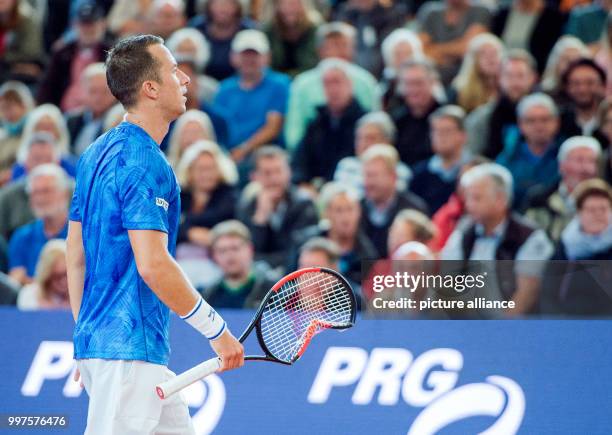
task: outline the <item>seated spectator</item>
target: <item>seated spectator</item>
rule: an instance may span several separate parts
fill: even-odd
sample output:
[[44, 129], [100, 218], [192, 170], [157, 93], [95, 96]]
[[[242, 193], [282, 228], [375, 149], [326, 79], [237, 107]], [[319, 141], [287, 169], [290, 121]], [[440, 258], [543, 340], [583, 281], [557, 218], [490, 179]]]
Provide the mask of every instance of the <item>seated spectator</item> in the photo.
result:
[[[216, 79], [204, 74], [205, 69], [210, 59], [210, 46], [202, 34], [194, 28], [183, 28], [174, 32], [168, 39], [165, 44], [178, 61], [189, 59], [193, 69], [194, 76], [197, 80], [192, 80], [188, 88], [188, 92], [192, 92], [191, 88], [196, 88], [197, 92], [197, 100], [211, 105], [218, 90], [219, 83]], [[189, 104], [189, 94], [188, 96], [188, 106]]]
[[376, 76], [380, 76], [382, 69], [380, 49], [383, 40], [391, 31], [404, 25], [408, 19], [406, 7], [403, 3], [384, 2], [380, 0], [348, 0], [339, 6], [336, 18], [337, 20], [346, 22], [354, 26], [357, 32], [357, 41], [355, 62]]
[[107, 52], [110, 48], [110, 44], [104, 39], [106, 27], [103, 9], [94, 2], [89, 0], [85, 0], [79, 4], [76, 15], [74, 27], [76, 32], [76, 39], [63, 42], [52, 51], [50, 61], [40, 82], [36, 98], [39, 104], [50, 103], [60, 107], [65, 112], [78, 109], [84, 104], [84, 91], [80, 82], [83, 71], [90, 64], [104, 61]]
[[16, 305], [17, 298], [19, 289], [18, 285], [9, 276], [4, 273], [0, 272], [0, 305]]
[[[595, 56], [595, 62], [605, 71], [607, 76], [610, 77], [612, 73], [612, 10], [607, 18], [606, 22], [605, 31], [602, 40], [603, 41]], [[607, 80], [606, 95], [612, 95], [612, 80]]]
[[498, 157], [496, 161], [510, 170], [514, 179], [514, 185], [515, 205], [520, 205], [528, 189], [535, 185], [540, 185], [545, 188], [553, 186], [558, 182], [559, 176], [557, 160], [559, 145], [558, 135], [560, 124], [558, 109], [553, 101], [548, 95], [541, 93], [536, 93], [523, 98], [517, 106], [517, 115], [521, 134], [521, 138], [505, 149]]
[[9, 81], [0, 86], [0, 187], [10, 180], [11, 166], [16, 162], [17, 151], [20, 144], [25, 123], [28, 113], [33, 109], [34, 105], [32, 96], [28, 88], [22, 83], [14, 81]]
[[440, 72], [442, 81], [445, 85], [449, 84], [458, 71], [462, 60], [467, 51], [469, 41], [476, 35], [487, 31], [491, 17], [489, 10], [484, 6], [473, 4], [468, 0], [445, 0], [444, 2], [432, 1], [427, 2], [419, 9], [416, 19], [420, 37], [423, 43], [425, 54], [434, 61]]
[[191, 145], [184, 153], [177, 168], [177, 175], [181, 188], [181, 215], [177, 243], [188, 242], [206, 248], [210, 245], [210, 229], [216, 224], [234, 217], [234, 210], [238, 195], [233, 185], [237, 182], [237, 174], [235, 165], [221, 150], [218, 145], [213, 142], [201, 140]]
[[310, 183], [331, 180], [338, 161], [353, 154], [355, 138], [355, 125], [365, 112], [353, 96], [352, 84], [347, 72], [346, 62], [336, 59], [327, 59], [320, 65], [324, 90], [327, 100], [326, 104], [318, 107], [318, 116], [309, 124], [306, 134], [297, 148], [293, 158], [293, 164], [294, 182], [299, 183]]
[[545, 0], [512, 0], [511, 5], [500, 7], [494, 16], [491, 25], [491, 31], [502, 39], [507, 49], [522, 49], [527, 50], [533, 55], [537, 62], [539, 73], [543, 71], [550, 52], [562, 33], [565, 20], [562, 14], [553, 6], [549, 6]]
[[[338, 271], [355, 282], [361, 282], [362, 260], [373, 260], [377, 258], [377, 250], [359, 226], [361, 214], [360, 196], [352, 188], [333, 182], [324, 185], [319, 196], [319, 207], [322, 211], [322, 219], [318, 224], [304, 229], [296, 235], [295, 257], [303, 244], [313, 237], [325, 237], [336, 243], [339, 249]], [[294, 269], [294, 264], [290, 264], [288, 270]], [[290, 258], [292, 263], [296, 262], [297, 258]]]
[[13, 165], [11, 177], [11, 181], [15, 181], [27, 175], [36, 167], [42, 164], [51, 163], [60, 165], [69, 176], [74, 178], [76, 171], [75, 165], [70, 161], [62, 157], [53, 136], [45, 132], [35, 133], [29, 137], [29, 141], [25, 143], [26, 147], [26, 156], [23, 162]]
[[431, 142], [434, 155], [428, 159], [418, 163], [414, 167], [414, 177], [409, 188], [426, 202], [431, 212], [435, 213], [441, 206], [445, 204], [455, 189], [461, 167], [469, 160], [470, 156], [465, 148], [467, 136], [464, 125], [465, 113], [460, 106], [449, 105], [441, 107], [431, 114], [429, 118]]
[[191, 145], [199, 140], [206, 140], [216, 142], [216, 135], [210, 118], [202, 111], [191, 109], [182, 114], [175, 123], [169, 135], [169, 144], [167, 150], [168, 160], [172, 167], [176, 169], [186, 149]]
[[[609, 293], [608, 260], [612, 260], [612, 193], [609, 185], [602, 180], [593, 179], [584, 181], [577, 186], [573, 194], [577, 210], [577, 214], [563, 231], [553, 260], [564, 260], [551, 263], [543, 291], [542, 302], [542, 312], [547, 314], [586, 315], [603, 315], [610, 316], [612, 312], [612, 299]], [[581, 263], [588, 260], [588, 264]]]
[[499, 85], [500, 89], [498, 97], [494, 100], [474, 110], [466, 119], [466, 130], [468, 134], [468, 145], [472, 153], [481, 154], [492, 159], [496, 158], [507, 145], [513, 141], [518, 130], [518, 125], [516, 113], [516, 106], [521, 98], [531, 93], [537, 81], [536, 64], [532, 56], [524, 50], [510, 50], [502, 60]]
[[594, 134], [594, 137], [597, 138], [602, 147], [605, 152], [604, 157], [601, 162], [603, 167], [602, 174], [603, 178], [609, 183], [612, 182], [612, 120], [612, 98], [607, 98], [601, 103], [598, 114], [598, 128]]
[[440, 106], [434, 95], [434, 88], [437, 82], [437, 73], [435, 69], [428, 61], [423, 59], [410, 61], [402, 65], [398, 79], [404, 95], [403, 105], [395, 110], [391, 115], [398, 131], [396, 144], [401, 160], [406, 164], [411, 165], [428, 158], [432, 155], [429, 133], [428, 117]]
[[498, 286], [489, 279], [485, 288], [489, 300], [513, 300], [516, 307], [507, 311], [506, 315], [519, 315], [533, 312], [537, 309], [538, 297], [543, 263], [529, 260], [546, 260], [553, 254], [553, 246], [542, 229], [538, 229], [518, 215], [511, 213], [513, 182], [511, 173], [499, 164], [480, 164], [467, 171], [461, 178], [461, 184], [464, 189], [467, 212], [473, 222], [456, 230], [449, 239], [441, 254], [441, 260], [491, 260], [515, 260], [510, 278], [500, 271], [500, 276], [492, 269], [492, 276], [496, 276]]
[[[338, 164], [334, 173], [334, 181], [353, 188], [361, 194], [363, 193], [363, 177], [361, 155], [370, 147], [377, 144], [387, 144], [391, 145], [395, 142], [396, 128], [388, 114], [379, 110], [378, 112], [371, 112], [362, 116], [357, 122], [355, 129], [355, 135], [354, 156], [349, 156], [342, 159]], [[402, 191], [408, 188], [412, 175], [412, 171], [403, 162], [399, 161], [396, 168], [397, 176], [397, 189]]]
[[204, 13], [195, 17], [189, 21], [188, 25], [195, 28], [202, 33], [210, 45], [210, 59], [206, 67], [205, 73], [210, 76], [219, 81], [227, 78], [233, 75], [235, 71], [233, 66], [230, 61], [230, 50], [232, 41], [237, 34], [241, 31], [252, 27], [251, 22], [244, 18], [243, 8], [240, 0], [208, 0], [205, 5]]
[[575, 61], [582, 58], [587, 58], [591, 56], [589, 49], [577, 38], [570, 36], [562, 36], [554, 45], [547, 61], [545, 69], [542, 75], [541, 86], [542, 90], [553, 97], [557, 104], [565, 104], [568, 98], [563, 94], [562, 84], [562, 78], [569, 65]]
[[572, 195], [577, 185], [583, 181], [596, 177], [598, 173], [598, 160], [601, 155], [601, 148], [598, 142], [594, 138], [582, 136], [575, 136], [565, 141], [560, 147], [558, 157], [559, 171], [561, 179], [558, 185], [548, 189], [543, 189], [538, 186], [529, 189], [526, 196], [525, 205], [521, 208], [526, 210], [525, 216], [535, 222], [538, 226], [546, 231], [551, 240], [558, 241], [562, 231], [574, 216], [576, 211]]
[[17, 229], [9, 241], [9, 275], [22, 285], [28, 284], [33, 279], [40, 252], [47, 241], [58, 238], [65, 239], [67, 235], [68, 218], [68, 209], [70, 190], [70, 184], [64, 171], [58, 166], [54, 164], [47, 164], [36, 167], [28, 177], [28, 190], [30, 197], [30, 204], [36, 220]]
[[31, 310], [70, 309], [67, 275], [66, 258], [66, 242], [63, 240], [55, 239], [46, 242], [40, 253], [40, 257], [36, 266], [36, 271], [33, 282], [27, 285], [20, 290], [17, 300], [17, 307], [21, 310]]
[[168, 38], [176, 31], [184, 27], [186, 23], [185, 8], [185, 4], [184, 0], [154, 0], [148, 10], [146, 15], [145, 24], [145, 33], [156, 35], [164, 39]]
[[318, 220], [316, 209], [307, 194], [301, 192], [291, 185], [291, 171], [286, 151], [274, 146], [264, 146], [257, 151], [254, 156], [254, 168], [251, 179], [255, 182], [252, 195], [248, 195], [239, 202], [236, 214], [239, 220], [245, 223], [250, 230], [255, 248], [256, 258], [264, 260], [273, 267], [285, 266], [291, 241], [294, 239], [296, 232], [308, 226], [315, 225]]
[[562, 130], [566, 135], [579, 134], [591, 136], [597, 127], [597, 114], [599, 106], [605, 97], [606, 81], [606, 74], [595, 62], [589, 59], [579, 59], [568, 66], [562, 78], [562, 89], [568, 100], [568, 104], [563, 108], [562, 121], [563, 125]]
[[232, 156], [237, 163], [241, 162], [262, 145], [280, 141], [280, 135], [286, 110], [289, 87], [289, 77], [267, 69], [269, 62], [269, 44], [264, 34], [256, 30], [245, 30], [238, 33], [232, 43], [232, 63], [237, 70], [237, 75], [222, 82], [213, 107], [220, 107], [227, 115], [230, 132], [229, 145]]
[[67, 157], [69, 154], [71, 140], [66, 122], [60, 110], [55, 106], [51, 104], [44, 104], [37, 107], [27, 115], [26, 123], [23, 128], [22, 139], [20, 146], [17, 152], [17, 162], [23, 162], [26, 156], [29, 141], [32, 135], [39, 132], [45, 132], [52, 135], [57, 145], [60, 154]]
[[503, 44], [497, 37], [489, 33], [485, 33], [476, 36], [470, 40], [467, 52], [460, 69], [452, 84], [452, 89], [456, 95], [455, 102], [468, 113], [498, 96], [498, 86], [501, 60], [503, 55]]
[[102, 126], [104, 118], [107, 112], [116, 102], [108, 87], [106, 79], [106, 69], [103, 63], [94, 63], [85, 68], [82, 73], [81, 82], [84, 92], [84, 106], [77, 111], [67, 114], [66, 121], [70, 136], [72, 139], [72, 150], [74, 155], [80, 155], [98, 136], [102, 134]]
[[265, 32], [270, 42], [271, 50], [271, 67], [275, 70], [289, 75], [293, 77], [302, 72], [316, 66], [318, 60], [316, 50], [316, 30], [320, 17], [309, 5], [307, 0], [274, 0], [274, 14], [272, 20], [265, 28]]
[[391, 145], [375, 145], [370, 148], [362, 155], [364, 186], [365, 195], [362, 201], [362, 209], [361, 228], [373, 243], [381, 257], [387, 256], [387, 240], [389, 227], [399, 211], [408, 208], [427, 212], [427, 206], [423, 200], [409, 191], [396, 191], [397, 177], [395, 169], [398, 161], [397, 151]]
[[[325, 104], [326, 100], [322, 84], [320, 67], [315, 67], [296, 76], [291, 85], [287, 113], [284, 128], [285, 141], [289, 150], [295, 149], [305, 134], [307, 126], [317, 115], [316, 107]], [[336, 22], [322, 24], [318, 29], [316, 36], [318, 54], [320, 61], [330, 58], [338, 58], [348, 62], [352, 62], [356, 35], [355, 29], [346, 23]], [[354, 96], [364, 110], [369, 111], [376, 107], [376, 80], [368, 71], [352, 63], [348, 65], [348, 73], [353, 85]]]
[[25, 0], [8, 0], [0, 3], [0, 34], [3, 42], [0, 46], [0, 83], [10, 79], [24, 81], [31, 83], [35, 81], [40, 72], [44, 58], [42, 34], [42, 27], [38, 17], [31, 4]]
[[586, 5], [573, 8], [570, 12], [565, 31], [566, 34], [571, 35], [579, 39], [583, 43], [592, 47], [597, 47], [601, 39], [602, 34], [605, 30], [605, 26], [608, 13], [612, 11], [612, 0], [598, 0]]
[[107, 18], [108, 26], [109, 31], [120, 39], [128, 36], [145, 33], [146, 21], [147, 14], [155, 0], [114, 0], [113, 5], [109, 11]]
[[421, 41], [415, 32], [404, 28], [399, 28], [390, 33], [383, 41], [381, 47], [381, 51], [384, 67], [379, 85], [379, 93], [382, 97], [382, 109], [388, 112], [392, 112], [397, 106], [402, 104], [402, 98], [397, 89], [397, 78], [401, 69], [401, 65], [412, 59], [418, 59], [424, 56]]
[[250, 233], [247, 227], [239, 221], [233, 220], [228, 220], [213, 227], [211, 231], [211, 247], [213, 258], [221, 269], [223, 274], [222, 278], [202, 291], [204, 297], [212, 306], [224, 308], [248, 308], [253, 309], [258, 307], [265, 296], [275, 283], [278, 277], [273, 273], [265, 262], [254, 262], [254, 248]]
[[424, 214], [417, 210], [411, 209], [407, 209], [399, 212], [394, 219], [389, 229], [387, 244], [389, 258], [395, 259], [398, 249], [408, 243], [415, 242], [426, 245], [432, 240], [436, 233], [436, 229], [432, 221]]

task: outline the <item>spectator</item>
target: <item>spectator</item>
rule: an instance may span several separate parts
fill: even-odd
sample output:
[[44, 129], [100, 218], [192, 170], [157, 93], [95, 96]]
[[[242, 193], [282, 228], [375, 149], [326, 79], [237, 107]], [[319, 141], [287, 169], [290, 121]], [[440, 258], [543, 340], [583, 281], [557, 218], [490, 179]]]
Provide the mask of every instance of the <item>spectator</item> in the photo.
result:
[[518, 215], [510, 212], [512, 201], [512, 176], [508, 170], [497, 164], [481, 164], [467, 171], [461, 178], [461, 184], [465, 191], [466, 211], [474, 222], [454, 231], [440, 255], [443, 260], [492, 260], [514, 260], [509, 278], [503, 263], [496, 264], [501, 268], [491, 276], [497, 277], [497, 285], [489, 279], [485, 288], [490, 300], [513, 300], [516, 307], [507, 311], [506, 315], [520, 315], [536, 311], [543, 263], [529, 260], [546, 260], [553, 254], [553, 247], [543, 230], [537, 229]]
[[500, 88], [499, 97], [473, 111], [466, 119], [466, 130], [468, 134], [467, 143], [473, 154], [481, 154], [492, 159], [496, 158], [507, 145], [513, 141], [518, 133], [518, 123], [516, 113], [516, 106], [521, 99], [532, 91], [537, 81], [536, 64], [532, 56], [524, 50], [510, 50], [502, 61], [499, 86]]
[[119, 38], [123, 38], [128, 36], [145, 33], [147, 15], [154, 1], [155, 0], [115, 0], [110, 10], [107, 18], [109, 31]]
[[308, 6], [307, 0], [274, 0], [274, 15], [271, 22], [266, 27], [265, 32], [270, 42], [271, 50], [271, 66], [274, 70], [282, 72], [293, 77], [300, 73], [316, 66], [317, 62], [316, 43], [316, 30], [320, 18], [316, 12]]
[[562, 77], [565, 73], [569, 65], [578, 59], [590, 57], [591, 55], [587, 47], [581, 41], [574, 37], [570, 36], [563, 36], [555, 43], [549, 56], [542, 77], [541, 86], [542, 90], [552, 96], [558, 104], [562, 104], [566, 103], [566, 97], [563, 93], [562, 86]]
[[324, 90], [327, 100], [327, 104], [317, 107], [318, 115], [308, 126], [306, 134], [299, 145], [294, 155], [293, 162], [294, 182], [299, 183], [311, 183], [319, 181], [328, 181], [332, 179], [336, 166], [341, 159], [349, 156], [353, 153], [355, 138], [355, 125], [365, 112], [353, 96], [352, 84], [347, 72], [346, 62], [338, 59], [328, 59], [323, 61], [320, 67]]
[[583, 181], [596, 177], [598, 170], [598, 160], [601, 155], [601, 146], [593, 137], [576, 136], [566, 140], [560, 147], [558, 157], [559, 170], [561, 177], [559, 184], [548, 189], [543, 189], [536, 185], [528, 190], [524, 207], [526, 216], [547, 232], [552, 241], [558, 241], [562, 231], [576, 213], [574, 202], [572, 195], [577, 185]]
[[413, 60], [406, 63], [400, 69], [399, 83], [403, 93], [404, 105], [396, 109], [391, 115], [397, 127], [398, 133], [396, 145], [401, 159], [404, 163], [411, 165], [430, 157], [432, 153], [429, 135], [428, 117], [440, 106], [434, 96], [434, 87], [437, 81], [437, 71], [428, 61], [424, 60]]
[[211, 231], [211, 246], [213, 257], [223, 272], [223, 277], [202, 292], [205, 299], [216, 307], [229, 308], [249, 308], [253, 309], [258, 307], [266, 294], [276, 282], [276, 276], [264, 262], [254, 262], [254, 248], [248, 228], [240, 222], [235, 220], [230, 220], [217, 224]]
[[411, 209], [407, 209], [399, 212], [394, 219], [390, 227], [387, 242], [387, 247], [390, 258], [395, 259], [398, 249], [407, 243], [414, 242], [420, 243], [426, 245], [432, 240], [436, 233], [436, 229], [431, 220], [424, 214], [417, 210]]
[[13, 280], [9, 276], [4, 273], [0, 273], [0, 305], [16, 305], [19, 288]]
[[214, 142], [200, 140], [188, 147], [181, 159], [177, 169], [177, 175], [181, 188], [181, 219], [177, 243], [187, 242], [206, 248], [210, 245], [210, 229], [219, 222], [234, 218], [234, 209], [238, 195], [233, 186], [237, 181], [236, 167]]
[[40, 73], [43, 59], [43, 53], [41, 25], [34, 10], [27, 0], [7, 0], [0, 3], [0, 38], [3, 42], [0, 46], [0, 83], [10, 79], [25, 81], [32, 83]]
[[14, 81], [9, 81], [0, 86], [0, 187], [10, 180], [11, 166], [16, 162], [17, 151], [20, 144], [24, 127], [28, 113], [33, 109], [34, 105], [32, 96], [28, 88], [22, 83]]
[[[291, 150], [295, 149], [305, 134], [307, 126], [317, 116], [316, 107], [325, 104], [325, 95], [323, 89], [321, 77], [321, 69], [317, 67], [306, 71], [296, 76], [291, 85], [287, 116], [284, 128], [285, 139], [287, 147]], [[320, 25], [316, 35], [318, 55], [320, 60], [331, 58], [339, 58], [348, 62], [352, 62], [356, 35], [355, 29], [346, 23], [332, 22]], [[352, 63], [348, 66], [348, 74], [353, 84], [354, 96], [364, 110], [368, 111], [376, 107], [376, 80], [368, 71]]]
[[[612, 301], [609, 293], [608, 260], [612, 260], [612, 194], [609, 185], [600, 179], [585, 180], [577, 186], [573, 194], [576, 203], [577, 213], [564, 230], [553, 259], [563, 261], [552, 262], [549, 268], [548, 279], [543, 291], [542, 304], [542, 312], [549, 314], [567, 314], [577, 316], [612, 315]], [[588, 266], [583, 262], [588, 261]]]
[[[363, 193], [363, 177], [361, 155], [370, 147], [377, 144], [387, 144], [391, 145], [395, 142], [396, 128], [388, 114], [379, 110], [378, 112], [371, 112], [362, 116], [357, 122], [355, 129], [355, 135], [354, 156], [348, 156], [339, 161], [334, 174], [334, 180], [344, 185], [349, 186], [355, 189], [361, 194]], [[402, 191], [407, 189], [412, 177], [412, 172], [403, 162], [399, 161], [396, 168], [397, 178], [397, 189]]]
[[566, 27], [566, 34], [574, 36], [583, 42], [583, 43], [592, 47], [597, 47], [605, 30], [605, 25], [608, 14], [612, 9], [612, 0], [595, 0], [590, 4], [574, 8], [570, 12]]
[[553, 100], [548, 95], [541, 93], [536, 93], [523, 98], [517, 106], [517, 115], [521, 134], [521, 138], [505, 149], [498, 157], [496, 161], [510, 170], [514, 178], [514, 187], [515, 205], [520, 205], [528, 189], [535, 185], [540, 185], [545, 188], [553, 186], [558, 182], [559, 177], [557, 157], [560, 142], [558, 136], [560, 123], [558, 110]]
[[[605, 31], [602, 40], [601, 46], [595, 56], [596, 63], [605, 71], [607, 76], [610, 77], [612, 73], [612, 11], [611, 11], [606, 21]], [[612, 94], [612, 80], [607, 80], [606, 95], [611, 96]]]
[[397, 78], [401, 69], [401, 65], [412, 59], [418, 59], [424, 56], [423, 51], [422, 44], [416, 33], [407, 29], [401, 28], [393, 31], [384, 39], [381, 46], [382, 58], [384, 62], [384, 67], [379, 85], [379, 93], [382, 97], [382, 108], [389, 113], [402, 104], [402, 98], [397, 91]]
[[237, 34], [241, 31], [252, 27], [252, 24], [247, 20], [243, 18], [242, 3], [238, 0], [208, 0], [205, 5], [205, 10], [203, 14], [195, 17], [189, 22], [189, 26], [197, 29], [202, 33], [210, 45], [210, 59], [206, 67], [205, 73], [217, 80], [222, 80], [227, 78], [234, 74], [234, 68], [230, 61], [230, 50], [232, 41]]
[[595, 62], [589, 59], [580, 59], [569, 65], [562, 78], [563, 88], [565, 93], [569, 99], [569, 105], [564, 108], [563, 118], [563, 131], [569, 134], [575, 133], [590, 136], [595, 131], [597, 124], [597, 114], [599, 106], [605, 96], [606, 82], [606, 74]]
[[240, 163], [263, 144], [278, 142], [286, 110], [289, 87], [288, 76], [268, 70], [269, 56], [269, 44], [264, 34], [256, 30], [244, 30], [237, 34], [232, 43], [232, 64], [237, 68], [237, 75], [223, 81], [213, 106], [222, 108], [227, 114], [230, 131], [229, 147], [234, 160]]
[[427, 207], [422, 199], [408, 191], [398, 192], [396, 188], [397, 182], [396, 168], [398, 160], [397, 150], [389, 145], [375, 145], [368, 149], [361, 157], [363, 164], [364, 189], [365, 195], [362, 201], [362, 209], [361, 228], [374, 244], [380, 256], [387, 256], [386, 246], [389, 228], [394, 218], [401, 209], [412, 208], [427, 212]]
[[30, 204], [36, 220], [17, 229], [9, 241], [9, 275], [22, 285], [29, 284], [34, 276], [40, 252], [47, 241], [57, 238], [65, 239], [67, 235], [68, 219], [67, 221], [70, 189], [70, 184], [64, 171], [58, 166], [54, 164], [39, 165], [29, 176], [27, 188], [30, 196]]
[[22, 140], [17, 153], [17, 161], [20, 162], [25, 159], [27, 152], [27, 143], [32, 135], [39, 132], [45, 132], [51, 134], [56, 141], [60, 154], [64, 155], [68, 155], [71, 138], [70, 137], [66, 122], [60, 110], [55, 106], [51, 104], [44, 104], [37, 107], [31, 112], [27, 116], [26, 122], [23, 129]]
[[116, 102], [108, 87], [106, 77], [106, 69], [103, 63], [95, 63], [90, 65], [82, 72], [81, 83], [84, 93], [84, 106], [77, 111], [67, 115], [66, 122], [72, 142], [72, 150], [75, 155], [80, 155], [102, 132], [102, 126], [106, 113]]
[[471, 4], [470, 0], [445, 0], [444, 2], [430, 1], [424, 4], [420, 9], [416, 18], [418, 25], [419, 35], [423, 43], [425, 54], [434, 61], [440, 72], [442, 82], [447, 86], [457, 72], [463, 58], [467, 51], [469, 41], [478, 34], [487, 31], [491, 17], [489, 10], [485, 6]]
[[610, 151], [612, 148], [612, 98], [607, 98], [600, 105], [598, 116], [598, 129], [594, 135], [598, 140], [605, 151], [604, 157], [602, 161], [603, 170], [602, 171], [603, 177], [608, 183], [612, 182], [612, 152]]
[[185, 9], [185, 5], [184, 0], [154, 0], [147, 12], [146, 21], [146, 33], [156, 35], [166, 39], [170, 37], [174, 32], [184, 27], [186, 22]]
[[56, 239], [46, 242], [40, 253], [40, 257], [37, 263], [35, 276], [33, 282], [25, 286], [19, 293], [17, 300], [17, 307], [21, 310], [37, 310], [60, 309], [68, 310], [70, 307], [67, 278], [66, 256], [66, 242], [63, 240]]
[[[362, 274], [362, 261], [377, 259], [377, 250], [360, 227], [361, 209], [359, 194], [353, 189], [335, 182], [331, 182], [324, 185], [319, 196], [319, 204], [322, 211], [322, 219], [318, 224], [301, 230], [296, 237], [296, 254], [300, 251], [300, 247], [315, 237], [324, 237], [336, 243], [339, 249], [338, 271], [354, 282], [360, 282]], [[288, 268], [293, 269], [294, 263]], [[298, 258], [291, 258], [295, 262]]]
[[468, 113], [491, 100], [497, 96], [501, 60], [503, 53], [503, 44], [495, 35], [485, 33], [476, 36], [469, 41], [467, 52], [458, 74], [452, 82], [453, 90], [456, 94], [456, 103]]
[[252, 235], [257, 259], [265, 259], [272, 267], [282, 266], [286, 263], [290, 242], [294, 239], [296, 232], [308, 226], [313, 225], [318, 221], [316, 209], [307, 195], [300, 192], [290, 184], [291, 172], [286, 152], [276, 146], [264, 146], [257, 151], [254, 156], [254, 170], [251, 177], [255, 183], [253, 196], [248, 195], [239, 202], [237, 212], [238, 218], [247, 225]]
[[387, 35], [396, 28], [402, 27], [408, 19], [405, 5], [400, 3], [386, 2], [379, 0], [348, 0], [338, 7], [337, 19], [348, 23], [355, 27], [357, 34], [357, 40], [355, 62], [376, 76], [380, 76], [382, 69], [382, 64], [380, 51], [381, 43]]
[[167, 151], [168, 159], [173, 168], [177, 168], [185, 150], [191, 145], [199, 140], [206, 140], [216, 142], [216, 136], [210, 119], [204, 112], [192, 109], [187, 111], [178, 118], [173, 127], [169, 135], [169, 143]]
[[455, 189], [461, 167], [469, 160], [469, 153], [464, 149], [467, 136], [464, 125], [465, 111], [458, 106], [449, 105], [440, 107], [429, 116], [431, 142], [434, 155], [428, 159], [420, 162], [414, 167], [414, 176], [411, 186], [411, 190], [426, 202], [431, 212], [435, 213], [441, 206], [445, 204]]
[[507, 48], [512, 49], [520, 48], [529, 51], [537, 61], [538, 73], [543, 71], [550, 52], [562, 33], [565, 20], [562, 14], [552, 6], [547, 5], [545, 0], [513, 0], [510, 6], [501, 6], [493, 18], [491, 25], [492, 32], [501, 38]]
[[106, 27], [102, 8], [90, 0], [86, 0], [79, 4], [76, 16], [75, 28], [76, 32], [76, 39], [65, 42], [61, 44], [53, 50], [49, 64], [39, 84], [37, 98], [38, 104], [51, 103], [60, 107], [64, 111], [76, 110], [84, 104], [84, 92], [80, 82], [83, 71], [90, 64], [103, 61], [110, 46], [104, 39]]

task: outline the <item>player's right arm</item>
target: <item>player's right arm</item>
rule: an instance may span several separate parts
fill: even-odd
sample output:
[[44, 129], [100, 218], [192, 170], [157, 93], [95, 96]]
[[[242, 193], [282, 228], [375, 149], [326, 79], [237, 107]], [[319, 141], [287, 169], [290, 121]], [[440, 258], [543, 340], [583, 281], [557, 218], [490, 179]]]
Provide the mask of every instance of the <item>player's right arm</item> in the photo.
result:
[[[164, 304], [181, 317], [186, 317], [195, 310], [202, 299], [196, 290], [191, 285], [179, 266], [169, 253], [167, 248], [168, 244], [167, 234], [161, 231], [151, 230], [128, 230], [129, 236], [139, 275]], [[210, 341], [211, 346], [222, 361], [221, 371], [236, 368], [243, 365], [243, 347], [226, 327], [219, 337]]]
[[82, 236], [82, 229], [81, 222], [70, 220], [69, 225], [66, 243], [67, 243], [66, 258], [67, 274], [69, 298], [74, 320], [77, 320], [81, 304], [83, 293], [85, 269], [85, 257]]

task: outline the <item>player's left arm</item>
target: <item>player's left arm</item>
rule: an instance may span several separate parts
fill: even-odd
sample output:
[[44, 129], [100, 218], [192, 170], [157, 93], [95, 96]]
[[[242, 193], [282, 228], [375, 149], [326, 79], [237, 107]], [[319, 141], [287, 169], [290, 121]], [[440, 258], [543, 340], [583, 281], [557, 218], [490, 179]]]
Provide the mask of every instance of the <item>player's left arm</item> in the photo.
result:
[[67, 246], [66, 259], [68, 286], [70, 304], [75, 322], [77, 320], [81, 304], [83, 292], [85, 271], [85, 257], [82, 236], [82, 227], [81, 222], [69, 220], [69, 225], [67, 239]]

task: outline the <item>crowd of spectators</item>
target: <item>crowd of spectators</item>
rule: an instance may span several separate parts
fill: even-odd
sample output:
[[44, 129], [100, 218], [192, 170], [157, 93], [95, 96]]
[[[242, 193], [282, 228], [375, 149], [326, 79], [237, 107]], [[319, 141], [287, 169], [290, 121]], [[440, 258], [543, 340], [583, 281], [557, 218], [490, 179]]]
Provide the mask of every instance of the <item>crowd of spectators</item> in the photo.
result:
[[[612, 289], [603, 270], [590, 271], [579, 266], [583, 260], [612, 260], [612, 0], [114, 0], [0, 0], [0, 303], [27, 309], [68, 307], [64, 241], [77, 159], [97, 137], [122, 122], [125, 111], [108, 90], [104, 59], [113, 42], [130, 35], [148, 33], [163, 37], [181, 69], [190, 77], [186, 112], [175, 121], [161, 144], [181, 186], [181, 216], [176, 257], [197, 289], [216, 307], [254, 308], [281, 275], [298, 267], [325, 266], [342, 272], [357, 290], [362, 307], [369, 296], [359, 289], [367, 272], [361, 261], [389, 259], [516, 260], [513, 279], [498, 278], [498, 297], [516, 302], [509, 315], [535, 314], [612, 315]], [[563, 273], [546, 265], [561, 261]]]

